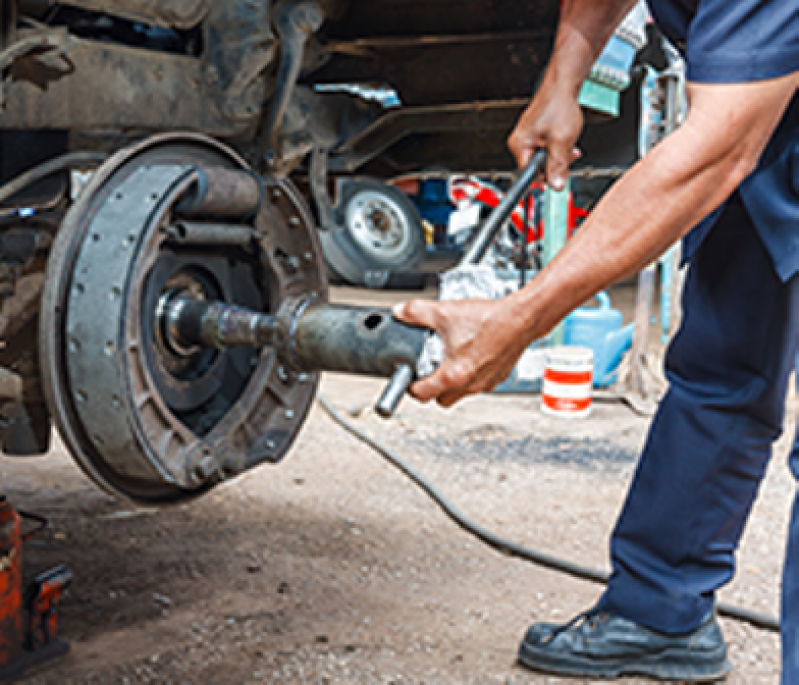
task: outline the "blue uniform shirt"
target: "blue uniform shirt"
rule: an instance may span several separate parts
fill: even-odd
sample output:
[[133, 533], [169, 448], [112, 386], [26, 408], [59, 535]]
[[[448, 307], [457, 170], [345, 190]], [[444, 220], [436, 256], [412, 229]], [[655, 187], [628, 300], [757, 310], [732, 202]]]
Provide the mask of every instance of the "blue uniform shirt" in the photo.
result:
[[[784, 76], [799, 69], [799, 0], [649, 0], [649, 7], [663, 33], [682, 51], [686, 59], [688, 80], [698, 83], [742, 83]], [[750, 215], [773, 260], [779, 276], [786, 281], [799, 271], [799, 98], [795, 96], [766, 150], [757, 169], [740, 187], [740, 193]], [[685, 240], [685, 258], [689, 259], [710, 229], [719, 212], [715, 212], [698, 225]]]

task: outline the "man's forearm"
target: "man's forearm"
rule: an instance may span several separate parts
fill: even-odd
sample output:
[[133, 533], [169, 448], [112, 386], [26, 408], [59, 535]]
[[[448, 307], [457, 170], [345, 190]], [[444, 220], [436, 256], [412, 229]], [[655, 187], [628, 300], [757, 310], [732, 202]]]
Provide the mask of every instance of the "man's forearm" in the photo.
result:
[[572, 95], [576, 98], [594, 63], [615, 29], [636, 4], [636, 0], [566, 0], [562, 8], [560, 21], [552, 57], [545, 79], [560, 88], [568, 89]]

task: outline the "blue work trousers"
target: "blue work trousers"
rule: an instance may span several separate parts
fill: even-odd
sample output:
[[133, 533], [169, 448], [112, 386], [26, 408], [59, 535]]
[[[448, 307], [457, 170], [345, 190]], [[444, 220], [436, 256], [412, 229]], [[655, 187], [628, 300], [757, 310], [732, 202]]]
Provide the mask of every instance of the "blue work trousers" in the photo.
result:
[[[794, 365], [799, 333], [799, 276], [782, 283], [743, 204], [736, 193], [690, 262], [683, 298], [683, 322], [666, 355], [666, 369], [670, 387], [659, 408], [611, 542], [613, 574], [601, 604], [610, 611], [666, 634], [684, 634], [696, 628], [713, 606], [715, 591], [734, 577], [734, 555], [771, 454], [772, 444], [782, 431], [788, 379]], [[799, 618], [799, 580], [787, 597], [786, 626]], [[795, 551], [789, 553], [788, 567], [799, 564], [799, 521], [794, 521]]]
[[[782, 633], [782, 685], [799, 685], [799, 495], [797, 495], [793, 508], [789, 530], [787, 550], [783, 576], [781, 621]], [[791, 470], [795, 478], [799, 479], [799, 423], [796, 437], [790, 457]]]

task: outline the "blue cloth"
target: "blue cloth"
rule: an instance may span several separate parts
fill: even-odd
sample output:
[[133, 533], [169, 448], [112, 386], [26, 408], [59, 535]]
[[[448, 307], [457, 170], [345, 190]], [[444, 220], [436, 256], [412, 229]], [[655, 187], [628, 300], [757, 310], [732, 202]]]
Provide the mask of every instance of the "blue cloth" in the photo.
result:
[[[735, 568], [734, 554], [771, 453], [772, 443], [781, 432], [787, 383], [794, 365], [799, 333], [799, 276], [783, 283], [741, 199], [737, 192], [719, 215], [716, 224], [691, 261], [684, 291], [684, 318], [665, 359], [670, 388], [660, 406], [611, 542], [613, 574], [602, 603], [610, 611], [653, 629], [670, 634], [683, 634], [696, 628], [712, 606], [715, 591], [732, 578]], [[790, 620], [799, 620], [799, 606], [795, 607]]]
[[[784, 76], [799, 69], [799, 4], [794, 0], [649, 0], [649, 6], [661, 30], [683, 53], [686, 59], [688, 80], [699, 83], [743, 83]], [[799, 98], [795, 97], [754, 173], [741, 187], [741, 195], [782, 279], [786, 281], [799, 271], [799, 140]], [[698, 225], [685, 239], [683, 255], [686, 261], [691, 258], [710, 230], [719, 215], [716, 211]]]

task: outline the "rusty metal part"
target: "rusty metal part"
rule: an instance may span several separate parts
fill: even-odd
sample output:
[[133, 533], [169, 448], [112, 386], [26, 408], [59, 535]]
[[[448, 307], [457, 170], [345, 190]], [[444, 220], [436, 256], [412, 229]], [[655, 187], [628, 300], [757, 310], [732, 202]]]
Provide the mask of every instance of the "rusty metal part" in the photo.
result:
[[256, 214], [263, 200], [263, 187], [260, 177], [249, 171], [218, 168], [200, 168], [196, 169], [196, 181], [189, 192], [180, 202], [176, 208], [177, 213], [182, 217], [190, 218], [203, 217], [248, 219]]
[[218, 302], [207, 302], [178, 292], [167, 294], [157, 313], [157, 325], [178, 350], [193, 350], [200, 347], [222, 350], [237, 347], [273, 347], [281, 359], [299, 372], [326, 371], [390, 378], [401, 366], [414, 368], [426, 342], [427, 330], [397, 322], [388, 309], [335, 305], [308, 298], [286, 302], [274, 316]]
[[5, 368], [0, 368], [0, 400], [22, 401], [23, 383], [21, 376]]
[[281, 40], [281, 56], [274, 94], [262, 129], [259, 135], [258, 152], [259, 162], [266, 162], [267, 168], [277, 168], [281, 165], [280, 150], [277, 139], [282, 122], [298, 80], [302, 67], [305, 48], [311, 36], [320, 29], [325, 17], [323, 7], [313, 0], [288, 0], [279, 5], [276, 9], [274, 18], [276, 29]]
[[36, 315], [38, 308], [38, 302], [41, 297], [44, 275], [41, 271], [28, 274], [24, 274], [15, 281], [13, 296], [3, 299], [0, 305], [0, 339], [7, 341], [15, 337]]
[[56, 79], [69, 72], [71, 66], [64, 56], [69, 49], [72, 39], [68, 32], [62, 29], [44, 31], [40, 30], [28, 31], [17, 40], [2, 49], [0, 53], [0, 106], [4, 106], [6, 102], [5, 95], [5, 82], [9, 71], [19, 63], [26, 61], [32, 63], [32, 67], [46, 67], [52, 71], [51, 78]]
[[59, 0], [60, 4], [69, 5], [97, 12], [105, 13], [148, 24], [167, 28], [188, 29], [195, 27], [207, 13], [212, 0]]
[[196, 353], [198, 349], [209, 348], [221, 351], [240, 347], [261, 348], [271, 345], [274, 341], [275, 317], [257, 313], [238, 306], [202, 300], [178, 290], [164, 294], [155, 313], [156, 319], [155, 325], [167, 343], [176, 354], [188, 355]]
[[72, 152], [55, 158], [29, 169], [12, 180], [0, 186], [0, 204], [2, 204], [26, 188], [41, 180], [58, 172], [74, 168], [82, 169], [95, 167], [107, 159], [108, 155], [98, 152]]
[[250, 227], [234, 224], [200, 223], [198, 222], [180, 221], [164, 229], [171, 243], [186, 246], [218, 246], [237, 247], [245, 249], [251, 249], [257, 236], [256, 231]]
[[[164, 229], [175, 225], [175, 208], [197, 180], [197, 167], [246, 168], [242, 160], [222, 145], [199, 135], [157, 136], [118, 154], [99, 169], [67, 216], [52, 249], [42, 306], [40, 339], [45, 397], [70, 451], [94, 480], [112, 493], [149, 505], [178, 501], [200, 494], [222, 479], [263, 463], [280, 461], [296, 437], [315, 396], [317, 374], [299, 374], [283, 366], [272, 350], [175, 351], [154, 324], [163, 294], [180, 288], [202, 299], [235, 302], [259, 311], [277, 312], [282, 303], [312, 292], [324, 299], [326, 288], [311, 218], [292, 184], [265, 179], [265, 202], [247, 227], [256, 232], [255, 250], [174, 245]], [[300, 260], [290, 272], [286, 270], [281, 256], [297, 254]]]
[[[71, 66], [70, 71], [46, 82], [46, 90], [29, 81], [19, 80], [5, 83], [5, 108], [0, 110], [0, 129], [113, 130], [162, 131], [179, 129], [198, 130], [221, 137], [240, 135], [247, 130], [248, 120], [233, 120], [216, 107], [209, 105], [205, 64], [195, 57], [135, 49], [125, 46], [72, 39], [65, 54]], [[248, 116], [252, 119], [259, 114], [255, 109]]]
[[[35, 456], [44, 454], [49, 450], [51, 433], [51, 421], [42, 396], [39, 361], [36, 348], [29, 346], [22, 351], [8, 370], [18, 378], [21, 390], [14, 399], [3, 407], [2, 412], [3, 424], [0, 430], [0, 447], [5, 454], [12, 456]], [[11, 386], [16, 385], [15, 379], [11, 378]]]
[[[288, 342], [291, 355], [297, 364], [306, 369], [358, 374], [389, 378], [401, 366], [410, 364], [414, 367], [423, 349], [427, 331], [398, 322], [387, 309], [352, 307], [311, 301], [291, 319]], [[279, 311], [278, 319], [282, 318]]]
[[209, 15], [203, 26], [205, 51], [203, 72], [204, 84], [222, 115], [232, 121], [253, 122], [262, 112], [262, 107], [267, 95], [265, 72], [274, 60], [275, 42], [271, 27], [271, 0], [212, 0]]

